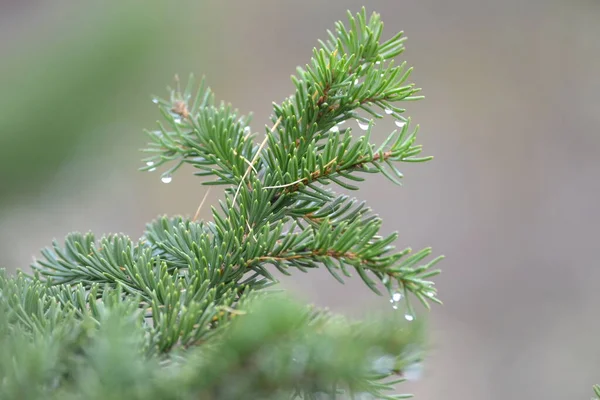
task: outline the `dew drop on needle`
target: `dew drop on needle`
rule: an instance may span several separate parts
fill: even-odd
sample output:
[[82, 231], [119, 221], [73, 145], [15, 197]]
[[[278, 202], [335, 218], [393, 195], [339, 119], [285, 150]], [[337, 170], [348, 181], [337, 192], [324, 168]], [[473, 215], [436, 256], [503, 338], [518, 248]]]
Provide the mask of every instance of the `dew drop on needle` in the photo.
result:
[[423, 373], [423, 368], [422, 364], [418, 363], [414, 363], [406, 367], [402, 370], [403, 376], [409, 381], [416, 381], [420, 379], [422, 377]]
[[357, 123], [360, 129], [363, 130], [367, 130], [369, 126], [369, 123], [358, 120], [357, 119]]
[[391, 298], [390, 301], [391, 304], [393, 309], [396, 310], [398, 309], [398, 304], [402, 299], [403, 295], [401, 293], [397, 292], [395, 293], [393, 293]]
[[172, 176], [170, 175], [165, 175], [161, 177], [161, 180], [162, 182], [167, 184], [171, 182], [172, 180]]

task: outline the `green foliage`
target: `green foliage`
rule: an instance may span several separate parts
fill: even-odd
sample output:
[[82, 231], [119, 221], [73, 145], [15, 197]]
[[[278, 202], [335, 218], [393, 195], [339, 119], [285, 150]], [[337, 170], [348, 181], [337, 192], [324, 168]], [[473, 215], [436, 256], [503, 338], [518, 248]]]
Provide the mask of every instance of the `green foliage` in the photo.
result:
[[[92, 399], [192, 399], [289, 398], [295, 392], [297, 397], [312, 398], [316, 392], [328, 393], [343, 389], [351, 393], [367, 392], [376, 395], [390, 389], [391, 382], [378, 382], [381, 378], [400, 373], [403, 367], [418, 360], [418, 350], [414, 347], [422, 342], [418, 329], [402, 320], [375, 320], [370, 323], [356, 323], [299, 305], [280, 296], [269, 296], [238, 307], [237, 314], [249, 313], [231, 322], [228, 330], [216, 340], [171, 353], [169, 357], [150, 357], [157, 333], [147, 324], [135, 298], [123, 298], [123, 292], [112, 290], [105, 291], [101, 302], [93, 295], [74, 301], [56, 300], [63, 295], [68, 297], [72, 289], [67, 286], [53, 286], [38, 281], [33, 283], [21, 274], [15, 279], [10, 279], [1, 274], [0, 279], [1, 294], [11, 301], [2, 303], [0, 341], [0, 372], [5, 378], [0, 385], [0, 394], [3, 399], [21, 398]], [[86, 292], [79, 289], [75, 298]], [[393, 358], [388, 354], [400, 354]]]
[[[263, 143], [255, 143], [248, 116], [241, 116], [229, 104], [216, 104], [213, 94], [203, 81], [194, 95], [192, 78], [184, 90], [172, 90], [169, 100], [156, 99], [166, 122], [150, 133], [146, 171], [165, 166], [165, 181], [183, 164], [190, 164], [210, 183], [224, 186], [225, 197], [212, 212], [212, 221], [198, 221], [181, 217], [162, 217], [148, 224], [138, 243], [119, 233], [96, 240], [92, 234], [70, 233], [62, 245], [55, 241], [32, 266], [33, 277], [20, 273], [13, 278], [0, 274], [0, 299], [2, 374], [6, 378], [0, 382], [1, 398], [236, 399], [404, 398], [388, 394], [410, 366], [420, 362], [423, 345], [421, 322], [414, 320], [410, 294], [428, 308], [430, 301], [439, 302], [433, 282], [428, 280], [439, 272], [432, 267], [440, 258], [427, 260], [432, 250], [395, 250], [396, 234], [381, 236], [382, 219], [363, 203], [346, 195], [337, 196], [329, 185], [334, 184], [354, 191], [368, 173], [381, 173], [398, 185], [402, 176], [396, 164], [426, 160], [415, 141], [417, 133], [396, 103], [417, 99], [415, 86], [406, 83], [410, 70], [392, 60], [404, 50], [401, 33], [380, 44], [383, 25], [376, 13], [368, 19], [364, 10], [355, 16], [349, 14], [349, 29], [340, 22], [313, 54], [312, 62], [292, 77], [296, 93], [274, 108], [271, 127], [266, 127]], [[354, 272], [378, 295], [384, 287], [395, 303], [404, 297], [408, 312], [356, 323], [311, 307], [301, 306], [268, 289], [277, 283], [271, 269], [287, 274], [296, 269], [306, 272], [323, 266], [341, 283]], [[373, 123], [369, 119], [387, 116], [394, 118], [398, 127], [380, 146], [369, 142]], [[367, 134], [357, 138], [345, 122], [356, 119]]]
[[[1, 208], [32, 188], [36, 190], [55, 174], [65, 160], [77, 154], [77, 148], [85, 143], [86, 147], [93, 146], [95, 152], [101, 152], [104, 142], [90, 135], [114, 115], [115, 93], [122, 92], [123, 88], [139, 82], [137, 72], [149, 62], [156, 46], [173, 39], [172, 33], [160, 24], [148, 24], [151, 20], [164, 19], [165, 10], [161, 6], [148, 4], [142, 11], [133, 4], [121, 3], [112, 7], [69, 7], [70, 18], [58, 30], [48, 32], [48, 27], [43, 28], [45, 38], [39, 38], [38, 25], [32, 30], [35, 41], [20, 37], [12, 51], [3, 50], [3, 59], [0, 65], [0, 85], [2, 92], [0, 100], [0, 178], [2, 185]], [[78, 33], [71, 35], [65, 34], [71, 24], [76, 24]]]

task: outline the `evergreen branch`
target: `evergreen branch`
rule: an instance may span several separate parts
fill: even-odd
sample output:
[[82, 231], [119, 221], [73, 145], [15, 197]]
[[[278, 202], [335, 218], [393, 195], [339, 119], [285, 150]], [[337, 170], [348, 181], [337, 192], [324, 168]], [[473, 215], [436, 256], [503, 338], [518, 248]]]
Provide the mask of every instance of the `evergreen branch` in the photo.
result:
[[159, 122], [159, 131], [146, 131], [152, 141], [145, 151], [155, 154], [145, 159], [147, 166], [141, 169], [152, 170], [168, 162], [175, 162], [175, 166], [163, 173], [163, 177], [169, 176], [184, 163], [190, 164], [200, 170], [196, 175], [203, 176], [216, 175], [217, 180], [209, 183], [216, 184], [236, 184], [249, 161], [255, 157], [256, 151], [252, 144], [252, 135], [249, 127], [250, 117], [241, 116], [229, 105], [222, 103], [217, 107], [214, 103], [214, 96], [210, 89], [205, 87], [204, 78], [198, 90], [193, 104], [188, 108], [194, 78], [190, 77], [187, 89], [183, 94], [179, 91], [172, 91], [170, 101], [155, 99], [160, 110], [172, 130], [168, 130]]
[[[362, 204], [357, 206], [355, 201], [343, 196], [333, 203], [309, 214], [309, 226], [305, 227], [296, 222], [285, 234], [275, 233], [272, 237], [278, 239], [271, 248], [260, 255], [246, 261], [246, 268], [263, 263], [271, 263], [285, 274], [287, 268], [293, 267], [304, 271], [324, 265], [337, 280], [343, 283], [338, 271], [349, 278], [348, 267], [353, 267], [369, 288], [377, 294], [381, 294], [374, 280], [367, 275], [367, 271], [375, 275], [386, 287], [391, 295], [399, 291], [412, 293], [428, 308], [428, 299], [438, 303], [433, 282], [427, 280], [440, 272], [431, 268], [442, 258], [437, 258], [423, 265], [418, 264], [431, 254], [431, 249], [424, 249], [410, 256], [411, 248], [393, 254], [394, 247], [390, 244], [398, 238], [396, 233], [383, 238], [378, 234], [383, 221]], [[303, 210], [294, 216], [297, 219], [307, 217]], [[269, 249], [269, 246], [263, 245], [262, 249]]]
[[[411, 146], [414, 142], [418, 128], [408, 135], [408, 124], [405, 124], [398, 134], [395, 130], [376, 150], [374, 145], [368, 144], [368, 137], [363, 136], [352, 147], [350, 129], [336, 135], [332, 134], [317, 157], [314, 156], [315, 151], [309, 151], [306, 157], [299, 162], [298, 171], [304, 171], [303, 177], [287, 174], [288, 179], [295, 179], [288, 184], [280, 185], [274, 188], [283, 188], [282, 192], [276, 194], [275, 199], [282, 195], [298, 191], [316, 182], [325, 184], [332, 181], [347, 189], [358, 190], [356, 186], [349, 184], [347, 180], [362, 182], [364, 178], [357, 176], [355, 172], [375, 173], [380, 172], [393, 182], [399, 184], [403, 175], [391, 162], [413, 162], [426, 161], [432, 158], [419, 158], [415, 157], [421, 152], [421, 146]], [[387, 145], [394, 140], [393, 145]]]
[[[366, 221], [346, 216], [347, 221], [313, 220], [313, 230], [297, 236], [281, 230], [303, 203], [304, 219], [335, 201], [332, 194], [316, 185], [334, 182], [348, 189], [358, 189], [347, 181], [362, 181], [357, 172], [381, 172], [397, 184], [402, 175], [391, 163], [397, 161], [419, 161], [420, 146], [413, 146], [416, 130], [408, 135], [408, 124], [404, 124], [399, 133], [393, 132], [377, 150], [369, 141], [372, 122], [366, 135], [353, 144], [350, 129], [339, 130], [338, 124], [352, 117], [361, 118], [354, 112], [359, 108], [370, 112], [370, 104], [385, 108], [387, 115], [392, 101], [410, 100], [415, 91], [411, 86], [402, 86], [410, 74], [385, 59], [401, 53], [403, 39], [400, 34], [380, 45], [381, 22], [375, 13], [368, 22], [364, 10], [355, 17], [349, 15], [350, 31], [340, 23], [336, 25], [337, 39], [322, 43], [323, 49], [315, 51], [311, 66], [299, 71], [299, 78], [293, 78], [297, 91], [294, 98], [275, 108], [274, 126], [258, 149], [253, 147], [242, 118], [238, 120], [230, 106], [215, 107], [213, 93], [202, 84], [191, 107], [192, 79], [183, 94], [179, 89], [172, 91], [170, 102], [160, 100], [161, 110], [175, 131], [154, 135], [160, 148], [152, 150], [160, 155], [148, 161], [150, 169], [170, 160], [180, 160], [175, 168], [185, 162], [192, 163], [207, 173], [218, 175], [218, 182], [238, 185], [233, 199], [221, 204], [222, 214], [213, 209], [214, 224], [162, 220], [145, 234], [149, 244], [142, 255], [123, 252], [119, 246], [105, 244], [103, 253], [96, 251], [87, 239], [67, 238], [68, 255], [63, 256], [55, 243], [55, 254], [45, 251], [46, 262], [35, 268], [44, 275], [65, 282], [118, 284], [157, 307], [165, 305], [168, 293], [195, 281], [194, 293], [206, 283], [211, 287], [218, 287], [217, 299], [241, 282], [253, 289], [265, 288], [276, 281], [263, 265], [267, 260], [283, 271], [291, 265], [304, 270], [323, 263], [339, 281], [336, 268], [349, 275], [346, 266], [352, 266], [371, 289], [378, 293], [375, 282], [364, 273], [369, 270], [385, 283], [395, 281], [401, 289], [411, 291], [426, 304], [425, 298], [435, 299], [431, 281], [424, 280], [437, 272], [428, 270], [435, 261], [419, 268], [414, 264], [429, 254], [427, 249], [395, 266], [408, 251], [388, 255], [396, 235], [381, 238], [376, 235], [382, 222], [377, 218]], [[300, 238], [298, 244], [287, 240], [288, 253], [277, 248], [283, 235]], [[157, 294], [153, 289], [159, 282], [172, 290]], [[254, 170], [256, 175], [244, 186], [245, 177]], [[267, 142], [267, 150], [261, 158], [261, 151]]]
[[[405, 64], [398, 67], [393, 67], [393, 61], [386, 61], [403, 52], [403, 39], [399, 34], [383, 44], [379, 43], [382, 26], [378, 15], [374, 13], [367, 22], [365, 9], [355, 17], [349, 13], [350, 31], [341, 23], [336, 24], [336, 34], [330, 33], [331, 40], [326, 43], [321, 42], [322, 49], [313, 51], [313, 58], [310, 66], [298, 69], [298, 77], [292, 77], [297, 93], [281, 105], [275, 105], [274, 119], [283, 119], [277, 138], [272, 143], [280, 146], [284, 153], [296, 147], [300, 155], [305, 154], [311, 144], [327, 137], [330, 129], [351, 118], [365, 119], [358, 114], [356, 110], [364, 110], [376, 118], [383, 118], [371, 108], [374, 104], [400, 120], [405, 120], [399, 114], [404, 110], [394, 107], [391, 103], [403, 100], [416, 100], [414, 94], [419, 91], [411, 85], [403, 86], [410, 73], [410, 69], [404, 72]], [[270, 163], [270, 168], [275, 169], [277, 164]]]
[[[227, 321], [232, 314], [219, 311], [223, 307], [232, 308], [236, 302], [242, 301], [248, 293], [246, 286], [234, 280], [222, 281], [222, 270], [210, 269], [197, 258], [191, 259], [187, 257], [184, 264], [172, 258], [163, 260], [150, 255], [156, 251], [149, 247], [140, 250], [132, 245], [128, 238], [120, 236], [110, 236], [101, 240], [101, 246], [97, 249], [93, 241], [93, 235], [74, 234], [67, 236], [65, 250], [54, 244], [54, 251], [47, 249], [42, 252], [47, 259], [38, 261], [32, 266], [38, 275], [49, 279], [49, 284], [74, 284], [87, 291], [92, 298], [98, 298], [106, 289], [123, 288], [126, 293], [141, 297], [138, 305], [153, 322], [152, 328], [159, 340], [156, 344], [160, 352], [168, 352], [174, 346], [187, 346], [205, 339], [209, 335], [213, 334], [214, 329]], [[158, 249], [167, 249], [179, 256], [187, 254], [178, 248], [184, 243], [176, 236], [166, 232], [166, 236], [177, 242], [174, 246], [163, 246]], [[188, 235], [182, 239], [191, 244], [190, 248], [199, 249]], [[194, 222], [188, 222], [187, 228], [198, 227]], [[169, 226], [167, 220], [162, 220], [163, 226]], [[254, 288], [261, 287], [258, 282]]]
[[[120, 234], [103, 237], [97, 246], [93, 234], [89, 233], [85, 235], [78, 233], [71, 233], [66, 237], [64, 249], [54, 240], [52, 249], [47, 248], [41, 251], [44, 259], [35, 261], [31, 267], [35, 272], [57, 284], [81, 283], [88, 288], [94, 283], [112, 283], [121, 282], [133, 291], [140, 288], [130, 287], [126, 284], [131, 281], [126, 271], [126, 266], [132, 267], [143, 254], [143, 250], [136, 248], [128, 237]], [[148, 252], [144, 256], [149, 257]]]
[[[226, 184], [225, 199], [212, 209], [213, 222], [163, 217], [151, 222], [137, 244], [123, 234], [109, 235], [96, 241], [92, 234], [71, 233], [60, 246], [56, 241], [33, 263], [34, 276], [7, 277], [0, 271], [0, 355], [19, 364], [10, 371], [11, 363], [0, 362], [0, 398], [85, 398], [168, 399], [307, 398], [366, 395], [380, 399], [403, 398], [386, 394], [397, 377], [401, 382], [408, 367], [421, 359], [409, 347], [419, 342], [404, 321], [355, 323], [318, 311], [309, 311], [281, 298], [270, 299], [269, 287], [277, 282], [269, 267], [273, 266], [286, 275], [291, 267], [305, 271], [323, 266], [339, 281], [353, 269], [376, 294], [383, 283], [395, 304], [403, 296], [407, 301], [407, 321], [414, 319], [408, 296], [412, 292], [427, 308], [430, 301], [439, 302], [431, 277], [440, 272], [431, 268], [441, 259], [424, 262], [431, 253], [429, 247], [410, 255], [410, 248], [397, 252], [392, 244], [398, 234], [380, 235], [382, 220], [363, 204], [322, 187], [332, 182], [355, 191], [363, 173], [381, 173], [399, 185], [402, 175], [394, 163], [426, 161], [418, 157], [422, 147], [414, 145], [417, 129], [409, 133], [408, 121], [394, 102], [416, 100], [418, 89], [406, 82], [411, 71], [404, 62], [395, 67], [393, 58], [405, 50], [401, 33], [381, 43], [383, 25], [377, 13], [368, 18], [365, 11], [348, 17], [349, 29], [340, 22], [313, 54], [312, 61], [292, 78], [296, 92], [280, 105], [274, 104], [273, 124], [261, 145], [254, 145], [248, 117], [242, 116], [228, 104], [215, 105], [214, 96], [203, 80], [194, 96], [192, 78], [182, 93], [178, 83], [169, 100], [154, 99], [167, 122], [151, 133], [145, 170], [152, 171], [164, 164], [172, 164], [162, 177], [165, 183], [183, 163], [196, 167], [199, 175], [216, 177], [205, 184]], [[385, 115], [391, 115], [401, 129], [393, 132], [379, 147], [369, 142], [374, 120]], [[355, 140], [350, 129], [341, 124], [355, 118], [366, 135]], [[43, 352], [43, 359], [35, 359], [37, 348]]]

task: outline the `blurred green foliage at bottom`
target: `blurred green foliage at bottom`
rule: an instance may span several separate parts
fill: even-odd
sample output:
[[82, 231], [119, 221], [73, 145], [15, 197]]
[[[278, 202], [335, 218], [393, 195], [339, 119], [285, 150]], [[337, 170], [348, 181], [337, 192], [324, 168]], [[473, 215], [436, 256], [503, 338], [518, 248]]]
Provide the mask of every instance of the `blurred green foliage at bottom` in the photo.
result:
[[28, 399], [119, 399], [128, 400], [207, 399], [374, 398], [404, 398], [388, 395], [394, 384], [404, 380], [398, 372], [420, 361], [420, 347], [423, 342], [422, 325], [415, 322], [409, 323], [400, 316], [371, 318], [363, 322], [352, 322], [324, 311], [301, 305], [277, 293], [255, 295], [209, 338], [195, 346], [175, 346], [168, 355], [158, 352], [151, 342], [157, 334], [136, 298], [124, 298], [121, 289], [105, 291], [100, 302], [93, 296], [79, 302], [77, 306], [61, 304], [55, 300], [75, 293], [71, 290], [32, 281], [22, 276], [10, 278], [0, 271], [0, 342], [0, 398], [7, 400]]

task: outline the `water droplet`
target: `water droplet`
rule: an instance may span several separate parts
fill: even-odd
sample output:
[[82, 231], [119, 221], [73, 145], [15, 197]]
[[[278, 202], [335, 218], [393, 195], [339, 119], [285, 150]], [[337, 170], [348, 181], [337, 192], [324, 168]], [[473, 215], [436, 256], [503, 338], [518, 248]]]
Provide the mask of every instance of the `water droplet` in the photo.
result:
[[339, 132], [339, 127], [336, 125], [334, 126], [331, 128], [330, 127], [330, 132], [336, 133]]
[[359, 81], [359, 79], [355, 79], [354, 84], [354, 85], [358, 85]]
[[402, 300], [403, 296], [402, 293], [398, 292], [394, 293], [393, 292], [391, 299], [390, 298], [390, 303], [392, 303], [392, 308], [395, 310], [399, 309], [398, 308], [398, 303]]
[[243, 131], [246, 135], [251, 133], [251, 128], [248, 126], [246, 126]]
[[174, 122], [177, 124], [181, 124], [182, 121], [181, 118], [174, 118]]
[[381, 73], [380, 77], [384, 77], [386, 75], [383, 73]]
[[386, 114], [391, 115], [393, 112], [393, 110], [386, 108], [384, 111]]
[[393, 369], [395, 365], [396, 358], [390, 355], [385, 355], [375, 359], [372, 364], [372, 369], [376, 372], [381, 374], [385, 374], [390, 373]]
[[162, 182], [167, 184], [171, 182], [172, 180], [172, 176], [170, 175], [165, 175], [161, 177], [161, 180]]
[[396, 126], [402, 128], [405, 124], [405, 122], [398, 120], [396, 120], [395, 123]]
[[358, 125], [360, 129], [365, 130], [367, 130], [369, 126], [369, 123], [358, 120], [356, 120]]
[[407, 321], [412, 321], [414, 320], [414, 316], [411, 314], [407, 314], [409, 313], [405, 314], [405, 316], [404, 316]]
[[146, 162], [146, 164], [147, 166], [151, 166], [155, 164], [154, 163], [153, 161], [150, 161]]
[[420, 379], [422, 375], [423, 371], [423, 367], [421, 363], [416, 363], [409, 365], [405, 368], [402, 371], [402, 375], [409, 381], [416, 381]]
[[148, 170], [150, 172], [156, 171], [156, 167], [154, 167]]
[[154, 104], [158, 104], [159, 102], [160, 101], [156, 98], [153, 98], [152, 101]]
[[381, 64], [381, 61], [376, 61], [375, 64], [377, 65]]
[[435, 293], [433, 292], [426, 292], [425, 295], [429, 297], [434, 297], [435, 295]]

